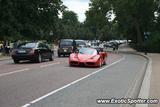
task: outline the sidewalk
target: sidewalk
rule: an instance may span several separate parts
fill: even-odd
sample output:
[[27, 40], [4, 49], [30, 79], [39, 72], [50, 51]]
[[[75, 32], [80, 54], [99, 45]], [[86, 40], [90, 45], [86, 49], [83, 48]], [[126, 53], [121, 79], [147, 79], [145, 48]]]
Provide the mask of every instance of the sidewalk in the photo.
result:
[[[152, 72], [150, 84], [150, 98], [153, 99], [159, 99], [160, 101], [160, 54], [150, 54], [147, 56], [151, 57], [152, 61]], [[160, 107], [160, 102], [159, 105], [149, 105], [149, 107]]]
[[11, 58], [10, 56], [3, 56], [1, 52], [0, 54], [0, 61], [12, 59]]

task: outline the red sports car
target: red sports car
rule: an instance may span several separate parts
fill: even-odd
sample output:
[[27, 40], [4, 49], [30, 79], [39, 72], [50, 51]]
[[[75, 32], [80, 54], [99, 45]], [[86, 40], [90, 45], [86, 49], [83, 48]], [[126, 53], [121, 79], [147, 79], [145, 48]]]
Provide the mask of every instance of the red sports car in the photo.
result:
[[107, 53], [105, 52], [100, 52], [97, 50], [93, 48], [81, 48], [80, 50], [75, 53], [70, 54], [69, 61], [69, 65], [72, 66], [81, 66], [96, 67], [100, 67], [105, 64], [106, 64]]

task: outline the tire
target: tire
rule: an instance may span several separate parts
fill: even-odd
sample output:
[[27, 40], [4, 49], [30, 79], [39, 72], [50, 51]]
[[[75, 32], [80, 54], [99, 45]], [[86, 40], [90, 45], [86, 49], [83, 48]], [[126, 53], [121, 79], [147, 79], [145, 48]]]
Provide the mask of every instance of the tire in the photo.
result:
[[105, 66], [107, 64], [105, 59], [104, 64]]
[[61, 54], [58, 54], [58, 57], [61, 57]]
[[70, 65], [69, 63], [69, 67], [72, 67], [71, 63]]
[[37, 62], [40, 63], [42, 62], [42, 57], [40, 53], [37, 58]]
[[99, 59], [99, 63], [100, 62], [98, 66], [99, 67], [103, 66], [102, 65], [102, 59]]
[[53, 61], [54, 60], [54, 56], [55, 55], [51, 54], [51, 58], [50, 56], [49, 61]]
[[104, 59], [104, 61], [103, 65], [104, 65], [108, 64], [106, 63], [106, 59]]
[[19, 60], [15, 59], [13, 59], [14, 63], [17, 64], [19, 63]]

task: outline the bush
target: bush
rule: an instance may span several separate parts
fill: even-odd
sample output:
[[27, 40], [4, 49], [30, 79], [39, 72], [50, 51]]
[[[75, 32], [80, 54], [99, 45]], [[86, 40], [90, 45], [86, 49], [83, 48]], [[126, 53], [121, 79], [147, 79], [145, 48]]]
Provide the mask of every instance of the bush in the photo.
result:
[[160, 53], [160, 32], [156, 32], [151, 35], [150, 36], [147, 41], [147, 47], [149, 52]]

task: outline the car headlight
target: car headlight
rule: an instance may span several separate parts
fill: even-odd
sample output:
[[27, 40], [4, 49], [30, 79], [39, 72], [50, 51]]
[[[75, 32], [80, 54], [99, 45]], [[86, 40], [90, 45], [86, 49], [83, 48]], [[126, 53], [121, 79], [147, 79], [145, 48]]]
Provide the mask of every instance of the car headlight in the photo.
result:
[[11, 55], [15, 55], [17, 50], [15, 49], [14, 48], [11, 52]]
[[95, 56], [89, 59], [96, 60], [100, 57], [97, 56]]

